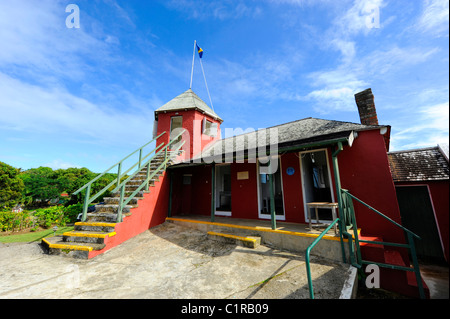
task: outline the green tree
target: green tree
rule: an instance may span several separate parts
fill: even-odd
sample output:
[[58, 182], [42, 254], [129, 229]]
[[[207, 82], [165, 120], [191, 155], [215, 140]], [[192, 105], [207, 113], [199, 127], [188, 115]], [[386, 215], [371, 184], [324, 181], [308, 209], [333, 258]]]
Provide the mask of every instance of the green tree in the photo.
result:
[[[64, 191], [71, 195], [71, 200], [67, 203], [70, 204], [83, 203], [85, 194], [84, 190], [76, 195], [72, 195], [74, 192], [99, 175], [93, 172], [86, 168], [69, 168], [64, 170], [61, 169], [56, 171], [57, 178], [64, 187]], [[106, 186], [115, 179], [117, 178], [117, 174], [107, 173], [100, 178], [92, 184], [91, 189], [91, 196], [95, 194]], [[109, 196], [109, 191], [107, 191], [99, 197], [96, 201], [99, 202], [103, 200], [103, 197]]]
[[23, 202], [24, 198], [23, 192], [25, 187], [23, 181], [19, 177], [20, 169], [17, 169], [5, 163], [0, 162], [0, 206], [7, 207], [11, 207], [19, 203]]
[[59, 198], [61, 193], [64, 191], [65, 184], [64, 183], [51, 168], [47, 167], [40, 167], [27, 170], [20, 175], [25, 185], [25, 194], [33, 199], [33, 201], [39, 201], [46, 202], [53, 199]]

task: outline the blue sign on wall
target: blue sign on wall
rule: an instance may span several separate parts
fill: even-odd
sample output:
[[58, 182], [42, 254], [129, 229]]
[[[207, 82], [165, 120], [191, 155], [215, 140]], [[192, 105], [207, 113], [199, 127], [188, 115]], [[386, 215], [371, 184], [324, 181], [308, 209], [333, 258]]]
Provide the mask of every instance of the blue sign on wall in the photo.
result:
[[286, 173], [289, 175], [293, 175], [295, 173], [295, 169], [293, 167], [289, 167], [286, 169]]

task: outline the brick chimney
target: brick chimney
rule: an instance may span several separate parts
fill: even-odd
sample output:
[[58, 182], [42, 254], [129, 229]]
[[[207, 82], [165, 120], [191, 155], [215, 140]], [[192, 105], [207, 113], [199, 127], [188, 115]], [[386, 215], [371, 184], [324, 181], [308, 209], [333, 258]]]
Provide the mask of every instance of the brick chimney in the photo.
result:
[[355, 98], [359, 113], [361, 124], [368, 125], [378, 125], [378, 120], [374, 100], [374, 95], [372, 94], [371, 87], [365, 90], [356, 94], [355, 93]]

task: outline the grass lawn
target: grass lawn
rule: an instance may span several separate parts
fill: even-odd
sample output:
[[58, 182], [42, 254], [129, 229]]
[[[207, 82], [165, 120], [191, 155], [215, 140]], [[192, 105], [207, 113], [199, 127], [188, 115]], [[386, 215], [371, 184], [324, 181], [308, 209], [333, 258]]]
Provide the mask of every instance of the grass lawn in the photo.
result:
[[[46, 230], [35, 232], [28, 232], [19, 234], [9, 235], [0, 235], [0, 243], [4, 243], [31, 242], [38, 241], [46, 237], [52, 237], [54, 233], [52, 228]], [[75, 228], [72, 226], [67, 226], [63, 227], [59, 227], [57, 231], [56, 230], [56, 235], [61, 235], [62, 233], [70, 231]]]

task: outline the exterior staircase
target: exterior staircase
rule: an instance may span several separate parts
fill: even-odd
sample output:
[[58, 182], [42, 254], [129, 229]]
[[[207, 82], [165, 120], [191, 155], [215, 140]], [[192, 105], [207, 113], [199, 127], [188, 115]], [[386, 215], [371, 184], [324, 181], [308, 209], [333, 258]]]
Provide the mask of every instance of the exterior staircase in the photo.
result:
[[[379, 266], [380, 272], [380, 284], [381, 288], [414, 298], [429, 299], [430, 295], [429, 289], [421, 276], [418, 262], [415, 250], [414, 238], [420, 240], [420, 237], [394, 221], [356, 197], [347, 190], [341, 189], [342, 213], [341, 211], [343, 234], [349, 241], [349, 249], [350, 261], [353, 266], [360, 270], [362, 277], [365, 277], [365, 266], [372, 264]], [[399, 243], [387, 242], [381, 237], [357, 232], [349, 233], [350, 229], [357, 229], [355, 210], [353, 206], [353, 199], [367, 207], [370, 212], [374, 212], [402, 230], [406, 238], [406, 243]]]
[[[95, 205], [95, 211], [86, 214], [86, 220], [76, 223], [73, 231], [67, 232], [60, 236], [45, 238], [42, 241], [43, 246], [48, 248], [48, 254], [65, 256], [75, 258], [86, 259], [91, 258], [113, 247], [127, 239], [127, 236], [121, 236], [121, 239], [115, 240], [119, 232], [130, 234], [134, 232], [130, 229], [126, 229], [126, 221], [135, 213], [137, 213], [139, 206], [147, 200], [154, 201], [154, 198], [146, 199], [146, 194], [153, 192], [159, 192], [159, 188], [155, 187], [157, 183], [160, 184], [165, 172], [165, 167], [173, 163], [173, 159], [177, 152], [175, 151], [169, 151], [165, 152], [160, 152], [151, 159], [149, 163], [135, 172], [133, 177], [124, 184], [124, 189], [123, 200], [125, 201], [139, 188], [146, 182], [148, 176], [154, 175], [148, 181], [148, 187], [138, 191], [122, 209], [119, 216], [119, 203], [121, 196], [121, 190], [119, 189], [111, 193], [111, 197], [104, 197], [104, 203]], [[121, 218], [123, 222], [118, 222]], [[130, 224], [129, 228], [134, 226]]]
[[[415, 298], [420, 298], [419, 289], [415, 274], [413, 272], [403, 270], [411, 267], [409, 260], [409, 258], [404, 258], [399, 251], [383, 244], [374, 244], [371, 242], [384, 242], [383, 237], [365, 236], [360, 236], [360, 240], [361, 258], [366, 261], [365, 264], [371, 263], [385, 265], [384, 267], [380, 267], [380, 283], [382, 288], [391, 291]], [[430, 292], [424, 280], [421, 279], [426, 300], [430, 298]]]

